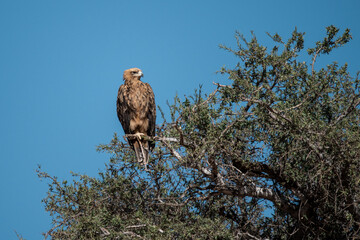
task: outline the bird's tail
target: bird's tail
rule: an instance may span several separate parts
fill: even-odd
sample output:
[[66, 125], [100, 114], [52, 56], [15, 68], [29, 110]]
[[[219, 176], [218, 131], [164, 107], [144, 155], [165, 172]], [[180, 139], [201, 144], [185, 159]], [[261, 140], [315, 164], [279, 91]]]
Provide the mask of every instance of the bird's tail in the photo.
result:
[[138, 139], [134, 142], [133, 146], [135, 151], [136, 157], [138, 162], [144, 164], [146, 169], [149, 159], [149, 146], [148, 141], [144, 140], [138, 140]]

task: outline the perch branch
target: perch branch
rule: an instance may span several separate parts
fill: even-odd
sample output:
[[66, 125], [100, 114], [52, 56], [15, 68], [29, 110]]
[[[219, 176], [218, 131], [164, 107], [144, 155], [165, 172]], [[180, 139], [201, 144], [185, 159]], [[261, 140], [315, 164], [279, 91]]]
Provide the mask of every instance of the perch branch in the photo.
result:
[[[175, 138], [162, 137], [154, 136], [155, 137], [147, 136], [142, 136], [140, 137], [146, 139], [144, 140], [157, 141], [162, 141], [175, 142], [179, 142], [179, 140]], [[124, 138], [130, 139], [132, 140], [137, 139], [138, 135], [134, 134], [125, 134]]]

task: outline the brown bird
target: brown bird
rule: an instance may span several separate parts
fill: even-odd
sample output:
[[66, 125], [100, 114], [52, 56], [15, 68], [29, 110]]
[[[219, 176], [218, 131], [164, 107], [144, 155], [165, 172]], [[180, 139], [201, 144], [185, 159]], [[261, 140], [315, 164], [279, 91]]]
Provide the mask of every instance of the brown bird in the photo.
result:
[[128, 142], [135, 152], [138, 161], [146, 165], [149, 159], [149, 152], [154, 148], [155, 143], [146, 139], [146, 136], [155, 137], [156, 110], [155, 99], [151, 86], [147, 83], [145, 83], [140, 80], [143, 75], [142, 71], [137, 68], [130, 68], [132, 69], [125, 70], [123, 76], [124, 84], [119, 87], [117, 99], [117, 114], [126, 135], [127, 134], [132, 134], [137, 136], [135, 137], [128, 137]]

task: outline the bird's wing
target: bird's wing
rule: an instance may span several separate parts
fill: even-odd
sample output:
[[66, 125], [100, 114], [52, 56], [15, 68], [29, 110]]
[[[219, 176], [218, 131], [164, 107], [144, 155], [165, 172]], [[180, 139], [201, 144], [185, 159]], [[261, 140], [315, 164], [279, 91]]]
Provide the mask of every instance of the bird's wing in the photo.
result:
[[[148, 96], [148, 107], [147, 114], [148, 124], [147, 135], [152, 137], [155, 136], [156, 115], [156, 107], [154, 94], [151, 87], [148, 83], [145, 84], [146, 88], [146, 93]], [[155, 142], [149, 142], [149, 147], [151, 151], [155, 146]]]
[[151, 87], [147, 82], [146, 84], [146, 93], [148, 96], [148, 108], [147, 117], [149, 121], [149, 127], [147, 131], [147, 135], [150, 136], [155, 136], [156, 115], [156, 107], [154, 94]]
[[126, 135], [127, 134], [131, 134], [130, 128], [130, 124], [131, 116], [132, 116], [131, 109], [127, 100], [129, 98], [126, 96], [128, 93], [127, 88], [125, 85], [121, 85], [118, 91], [117, 102], [117, 114], [119, 121], [120, 121]]

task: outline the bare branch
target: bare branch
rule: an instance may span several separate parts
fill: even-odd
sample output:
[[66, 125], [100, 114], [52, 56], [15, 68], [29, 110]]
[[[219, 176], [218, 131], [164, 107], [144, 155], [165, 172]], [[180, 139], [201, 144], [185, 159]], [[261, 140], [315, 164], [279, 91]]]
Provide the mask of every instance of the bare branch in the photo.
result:
[[129, 236], [134, 237], [146, 240], [147, 239], [135, 233], [130, 231], [125, 231], [127, 232], [122, 232], [122, 234], [127, 235], [131, 235]]
[[231, 88], [231, 86], [229, 85], [224, 85], [214, 82], [213, 83], [213, 84], [219, 87], [227, 87]]
[[332, 126], [336, 125], [345, 118], [354, 110], [355, 110], [358, 105], [360, 104], [360, 100], [359, 96], [355, 96], [352, 101], [351, 103], [346, 110], [346, 111], [341, 114], [332, 124]]
[[183, 162], [183, 160], [180, 154], [172, 147], [171, 146], [167, 141], [161, 141], [171, 153], [174, 156], [181, 162]]
[[199, 104], [195, 104], [193, 108], [192, 109], [193, 113], [195, 110], [195, 109], [209, 102], [215, 95], [218, 91], [218, 88], [212, 92], [205, 101], [204, 101]]
[[62, 220], [61, 222], [57, 224], [47, 232], [43, 234], [44, 236], [44, 240], [46, 240], [50, 235], [51, 237], [52, 232], [56, 229], [64, 224], [66, 224], [64, 223], [68, 220], [64, 219], [63, 218], [63, 222]]
[[145, 224], [141, 224], [139, 225], [134, 225], [128, 226], [125, 228], [142, 228], [148, 226]]
[[318, 55], [322, 49], [322, 47], [320, 47], [316, 52], [313, 58], [312, 65], [312, 75], [313, 77], [315, 72], [314, 71], [314, 66], [316, 59]]
[[106, 236], [110, 235], [110, 233], [106, 228], [102, 227], [100, 227], [100, 229], [103, 233], [104, 236]]
[[[148, 136], [144, 136], [146, 135], [140, 137], [146, 139], [144, 140], [157, 141], [162, 141], [175, 142], [179, 142], [179, 140], [175, 138], [168, 137], [164, 137], [154, 136], [155, 137]], [[131, 139], [137, 139], [138, 135], [134, 134], [126, 134], [125, 133], [124, 138]]]
[[274, 203], [275, 206], [284, 211], [288, 213], [294, 217], [297, 217], [298, 211], [297, 212], [297, 207], [294, 206], [289, 204], [279, 197], [275, 191], [269, 188], [264, 188], [253, 186], [243, 186], [242, 188], [236, 189], [222, 189], [217, 191], [217, 193], [220, 193], [228, 195], [243, 197], [252, 197], [265, 199], [270, 201]]

